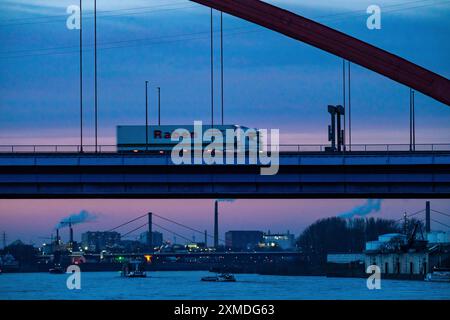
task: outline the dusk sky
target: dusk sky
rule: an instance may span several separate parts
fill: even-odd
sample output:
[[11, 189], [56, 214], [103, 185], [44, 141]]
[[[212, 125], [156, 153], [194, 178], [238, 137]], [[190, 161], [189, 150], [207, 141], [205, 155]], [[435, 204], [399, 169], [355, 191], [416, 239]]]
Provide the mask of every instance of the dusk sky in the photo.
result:
[[[145, 79], [150, 82], [150, 121], [156, 121], [156, 86], [162, 87], [162, 124], [192, 124], [194, 120], [210, 121], [210, 74], [209, 9], [186, 0], [160, 0], [104, 1], [98, 0], [99, 80], [99, 141], [103, 144], [115, 144], [115, 129], [117, 125], [145, 123]], [[279, 128], [282, 135], [281, 143], [327, 143], [328, 105], [342, 103], [342, 59], [320, 50], [231, 16], [224, 15], [225, 123], [262, 128]], [[8, 0], [0, 2], [0, 111], [0, 144], [17, 143], [73, 144], [79, 142], [79, 32], [66, 29], [66, 8], [78, 0]], [[366, 26], [366, 9], [373, 1], [303, 1], [285, 0], [271, 2], [318, 21], [394, 53], [446, 77], [450, 78], [450, 3], [442, 0], [381, 1], [382, 17], [382, 30], [369, 30]], [[352, 143], [409, 143], [409, 88], [359, 66], [352, 66]], [[416, 143], [449, 143], [450, 108], [418, 93], [416, 99]], [[84, 1], [84, 114], [86, 143], [93, 143], [93, 36], [92, 1]], [[220, 103], [219, 87], [219, 39], [216, 31], [216, 106]], [[219, 13], [215, 14], [215, 30], [219, 29]], [[219, 119], [220, 111], [217, 107], [215, 119]]]
[[[115, 126], [130, 124], [144, 124], [144, 81], [150, 82], [151, 122], [156, 120], [156, 86], [162, 87], [162, 124], [192, 124], [194, 120], [210, 121], [210, 74], [209, 9], [185, 0], [98, 0], [99, 140], [100, 144], [115, 144]], [[310, 46], [224, 14], [225, 108], [225, 123], [280, 130], [282, 143], [296, 143], [300, 144], [327, 143], [328, 105], [342, 103], [342, 59]], [[0, 144], [77, 144], [79, 140], [79, 32], [66, 27], [66, 8], [79, 0], [2, 0], [0, 8]], [[270, 2], [332, 27], [396, 54], [450, 79], [450, 1], [439, 0], [377, 1], [382, 11], [382, 30], [369, 30], [366, 26], [366, 9], [373, 1], [348, 0], [344, 1], [284, 0]], [[39, 236], [49, 236], [58, 220], [72, 213], [87, 210], [98, 215], [97, 221], [77, 227], [77, 239], [81, 231], [91, 229], [105, 230], [150, 210], [186, 223], [200, 229], [212, 229], [212, 200], [0, 200], [0, 230], [8, 233], [9, 240], [40, 241]], [[352, 65], [352, 143], [409, 143], [409, 88], [357, 65]], [[316, 219], [345, 212], [365, 201], [361, 200], [244, 200], [221, 204], [222, 231], [245, 228], [298, 233]], [[450, 108], [417, 92], [416, 99], [416, 143], [450, 143]], [[84, 53], [84, 100], [85, 142], [92, 144], [94, 131], [93, 70], [93, 36], [92, 1], [84, 1], [83, 19]], [[385, 200], [379, 212], [372, 215], [399, 219], [404, 211], [413, 212], [424, 208], [426, 200]], [[220, 101], [218, 31], [215, 35], [216, 107]], [[450, 200], [434, 200], [431, 205], [437, 210], [450, 213]], [[219, 13], [215, 12], [215, 30], [219, 28]], [[215, 115], [218, 120], [221, 111], [217, 107]], [[449, 218], [438, 219], [449, 224]]]
[[[80, 240], [82, 231], [106, 231], [150, 211], [199, 230], [207, 230], [211, 236], [213, 231], [214, 200], [183, 200], [19, 200], [0, 200], [0, 232], [6, 231], [10, 242], [19, 238], [26, 242], [32, 241], [37, 244], [46, 240], [38, 237], [55, 236], [55, 226], [64, 218], [72, 214], [78, 214], [82, 209], [97, 217], [94, 221], [75, 226], [75, 239]], [[306, 227], [317, 219], [344, 214], [366, 203], [365, 199], [345, 200], [324, 199], [320, 200], [301, 200], [289, 199], [277, 200], [267, 199], [253, 200], [240, 199], [233, 202], [219, 202], [220, 239], [224, 239], [224, 233], [229, 230], [258, 230], [275, 233], [289, 231], [297, 236]], [[425, 200], [383, 200], [379, 212], [374, 211], [366, 217], [381, 217], [397, 220], [403, 217], [404, 212], [411, 214], [425, 208]], [[155, 217], [153, 222], [191, 239], [194, 233]], [[450, 201], [434, 199], [431, 203], [431, 209], [450, 214]], [[123, 234], [147, 222], [144, 218], [117, 230]], [[433, 212], [432, 218], [450, 226], [450, 218]], [[153, 229], [163, 232], [165, 239], [173, 241], [173, 235], [157, 227]], [[449, 230], [445, 226], [432, 222], [433, 230]], [[135, 239], [144, 228], [130, 234], [127, 239]], [[65, 242], [68, 237], [68, 230], [61, 230], [61, 237]], [[195, 233], [196, 241], [203, 241], [203, 236]], [[424, 219], [424, 214], [420, 213], [415, 218]], [[181, 243], [186, 241], [177, 236], [177, 241]]]

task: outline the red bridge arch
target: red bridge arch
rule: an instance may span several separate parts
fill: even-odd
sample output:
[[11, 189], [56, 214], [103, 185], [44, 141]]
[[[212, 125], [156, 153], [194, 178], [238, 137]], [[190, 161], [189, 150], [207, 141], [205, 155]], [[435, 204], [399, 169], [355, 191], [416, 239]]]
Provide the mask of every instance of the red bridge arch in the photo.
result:
[[306, 43], [362, 66], [416, 90], [445, 104], [450, 106], [450, 80], [400, 57], [341, 32], [291, 12], [258, 0], [190, 0], [195, 2], [246, 20], [280, 33], [292, 38]]

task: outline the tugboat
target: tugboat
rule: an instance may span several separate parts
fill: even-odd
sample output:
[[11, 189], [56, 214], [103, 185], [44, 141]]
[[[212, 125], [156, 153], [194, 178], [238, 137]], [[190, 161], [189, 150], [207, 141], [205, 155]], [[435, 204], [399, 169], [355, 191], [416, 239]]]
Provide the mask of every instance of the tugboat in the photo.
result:
[[450, 268], [435, 267], [432, 273], [428, 273], [425, 278], [425, 281], [436, 282], [450, 282]]
[[147, 277], [142, 260], [141, 260], [135, 259], [137, 260], [131, 260], [127, 262], [124, 263], [122, 268], [121, 275], [121, 276], [131, 278], [143, 278]]
[[202, 281], [213, 282], [236, 282], [235, 276], [229, 273], [222, 273], [215, 276], [208, 276], [201, 278]]

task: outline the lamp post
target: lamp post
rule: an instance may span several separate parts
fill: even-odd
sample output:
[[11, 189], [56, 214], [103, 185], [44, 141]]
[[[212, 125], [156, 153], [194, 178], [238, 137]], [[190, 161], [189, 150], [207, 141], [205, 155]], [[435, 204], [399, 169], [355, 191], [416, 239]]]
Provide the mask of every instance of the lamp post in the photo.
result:
[[211, 71], [210, 69], [211, 76], [210, 74], [211, 80], [210, 78], [211, 84], [211, 125], [212, 129], [214, 126], [214, 50], [214, 43], [213, 22], [213, 10], [211, 7], [210, 14], [210, 64]]
[[94, 0], [94, 77], [95, 81], [94, 88], [95, 110], [95, 152], [97, 152], [98, 146], [98, 107], [97, 86], [97, 0]]
[[223, 12], [221, 12], [220, 17], [220, 32], [221, 40], [220, 38], [221, 44], [221, 124], [224, 125], [224, 82], [223, 84], [224, 78], [224, 65], [223, 46]]
[[79, 74], [80, 98], [80, 152], [83, 152], [83, 96], [82, 75], [82, 0], [79, 1], [80, 17], [80, 26], [79, 41], [80, 45], [79, 52], [79, 63], [80, 65]]
[[160, 97], [161, 93], [161, 88], [159, 87], [157, 87], [158, 93], [158, 126], [162, 125], [161, 124], [161, 115], [160, 117], [161, 113], [161, 101]]
[[350, 152], [351, 150], [351, 146], [352, 142], [351, 137], [351, 63], [352, 62], [348, 61], [348, 113], [348, 141]]
[[410, 151], [415, 151], [415, 100], [415, 92], [414, 90], [410, 88]]
[[148, 81], [145, 81], [145, 132], [146, 136], [145, 139], [146, 147], [146, 151], [148, 151]]

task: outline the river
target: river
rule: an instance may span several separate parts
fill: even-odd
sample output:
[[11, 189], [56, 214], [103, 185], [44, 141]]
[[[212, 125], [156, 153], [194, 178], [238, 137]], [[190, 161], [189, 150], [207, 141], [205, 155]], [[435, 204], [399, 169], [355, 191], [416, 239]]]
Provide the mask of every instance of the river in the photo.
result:
[[389, 299], [431, 299], [450, 300], [450, 283], [435, 283], [415, 281], [381, 280], [381, 290], [368, 290], [366, 284], [366, 279], [350, 278], [335, 278], [300, 276], [273, 276], [249, 274], [236, 274], [236, 283], [213, 283], [200, 281], [201, 277], [211, 274], [199, 271], [167, 271], [165, 272], [151, 272], [147, 278], [123, 278], [116, 272], [85, 272], [81, 274], [81, 290], [67, 290], [66, 282], [69, 275], [63, 274], [59, 275], [43, 273], [30, 273], [4, 274], [0, 275], [0, 299], [4, 300], [15, 299], [90, 299], [98, 300], [109, 299], [117, 300], [132, 299], [185, 299], [192, 300], [203, 299], [207, 300], [224, 299], [254, 299], [258, 300], [271, 299], [285, 299], [289, 300], [306, 299]]

